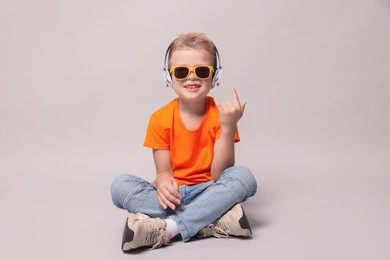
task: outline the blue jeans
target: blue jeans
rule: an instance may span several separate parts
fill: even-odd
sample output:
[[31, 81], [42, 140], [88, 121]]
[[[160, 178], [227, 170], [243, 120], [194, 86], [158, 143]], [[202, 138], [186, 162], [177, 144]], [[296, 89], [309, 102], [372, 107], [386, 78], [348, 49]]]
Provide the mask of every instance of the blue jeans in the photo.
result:
[[111, 194], [114, 205], [131, 213], [141, 212], [152, 217], [158, 217], [163, 219], [170, 218], [176, 221], [183, 241], [188, 241], [194, 236], [203, 228], [214, 221], [236, 204], [244, 201], [255, 194], [257, 189], [257, 184], [255, 178], [248, 168], [240, 166], [235, 166], [225, 170], [221, 175], [218, 181], [211, 181], [199, 184], [191, 185], [185, 185], [178, 187], [182, 197], [181, 205], [174, 211], [170, 209], [164, 210], [158, 202], [157, 198], [156, 185], [155, 185], [136, 176], [125, 174], [120, 175], [115, 178], [111, 186]]

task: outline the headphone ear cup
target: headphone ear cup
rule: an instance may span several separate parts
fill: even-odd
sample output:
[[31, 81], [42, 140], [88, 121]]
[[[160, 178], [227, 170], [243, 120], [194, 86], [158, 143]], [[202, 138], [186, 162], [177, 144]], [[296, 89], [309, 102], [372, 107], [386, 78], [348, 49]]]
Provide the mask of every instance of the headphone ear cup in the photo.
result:
[[163, 77], [167, 88], [168, 87], [169, 87], [172, 82], [172, 78], [168, 68], [169, 64], [168, 63], [169, 54], [171, 49], [171, 43], [168, 47], [164, 55], [163, 64]]
[[165, 68], [163, 72], [163, 76], [165, 80], [165, 81], [167, 88], [172, 82], [172, 78], [168, 70], [166, 69]]
[[221, 77], [222, 69], [218, 68], [215, 72], [212, 79], [212, 86], [214, 87], [216, 84], [218, 87], [220, 78]]

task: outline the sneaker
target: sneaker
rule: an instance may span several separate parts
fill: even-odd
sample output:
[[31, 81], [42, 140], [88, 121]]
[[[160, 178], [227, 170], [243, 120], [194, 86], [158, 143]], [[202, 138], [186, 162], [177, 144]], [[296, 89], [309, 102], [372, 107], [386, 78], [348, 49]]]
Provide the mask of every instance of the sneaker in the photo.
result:
[[135, 214], [130, 214], [127, 219], [123, 234], [122, 247], [122, 251], [130, 251], [130, 250], [142, 247], [152, 247], [153, 249], [161, 247], [163, 245], [168, 245], [171, 238], [168, 233], [165, 229], [166, 225], [165, 221], [159, 218], [152, 218], [146, 215], [141, 213]]
[[213, 236], [219, 238], [232, 236], [245, 237], [250, 237], [252, 234], [250, 226], [248, 220], [242, 207], [240, 204], [237, 204], [233, 207], [213, 223], [208, 225], [207, 227], [198, 232], [197, 237], [203, 238]]

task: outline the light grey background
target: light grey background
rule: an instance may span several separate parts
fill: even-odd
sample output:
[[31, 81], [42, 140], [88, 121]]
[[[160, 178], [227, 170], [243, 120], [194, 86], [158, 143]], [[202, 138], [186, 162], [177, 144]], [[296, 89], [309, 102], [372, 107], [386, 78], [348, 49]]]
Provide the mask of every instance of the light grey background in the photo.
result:
[[[390, 75], [390, 2], [385, 0], [211, 1], [166, 1], [82, 0], [54, 1], [0, 0], [0, 13], [0, 259], [140, 259], [243, 259], [390, 259], [390, 162]], [[146, 126], [151, 113], [175, 97], [173, 91], [163, 85], [161, 68], [163, 54], [170, 41], [180, 33], [189, 31], [201, 31], [211, 37], [219, 47], [223, 66], [222, 84], [210, 93], [221, 99], [230, 98], [230, 88], [236, 87], [241, 98], [249, 103], [239, 127], [243, 141], [237, 145], [237, 163], [250, 167], [258, 178], [259, 188], [258, 194], [244, 205], [253, 228], [253, 239], [208, 239], [187, 243], [178, 242], [169, 247], [130, 255], [121, 253], [120, 244], [126, 213], [112, 206], [109, 193], [110, 182], [120, 172], [130, 172], [151, 180], [154, 176], [154, 167], [150, 150], [142, 147]]]

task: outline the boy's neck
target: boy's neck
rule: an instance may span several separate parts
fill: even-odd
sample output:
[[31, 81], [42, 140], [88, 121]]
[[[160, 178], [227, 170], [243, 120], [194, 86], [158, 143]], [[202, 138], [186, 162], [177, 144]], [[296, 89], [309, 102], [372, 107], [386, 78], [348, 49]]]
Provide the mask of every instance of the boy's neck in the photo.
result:
[[207, 98], [206, 98], [202, 100], [198, 100], [184, 101], [180, 99], [179, 100], [179, 111], [183, 113], [196, 115], [197, 116], [202, 116], [206, 113], [207, 105]]

